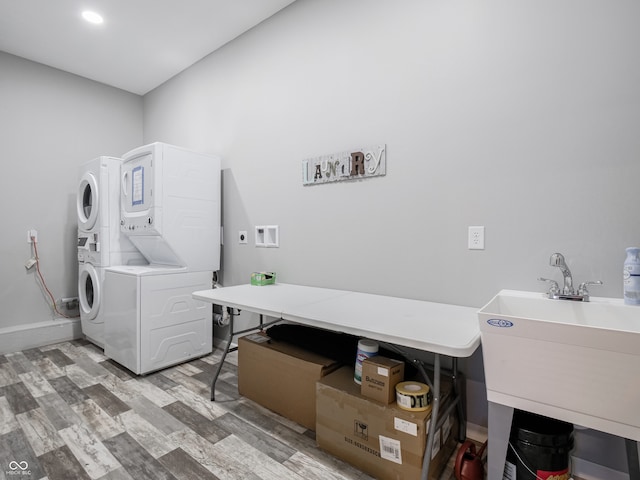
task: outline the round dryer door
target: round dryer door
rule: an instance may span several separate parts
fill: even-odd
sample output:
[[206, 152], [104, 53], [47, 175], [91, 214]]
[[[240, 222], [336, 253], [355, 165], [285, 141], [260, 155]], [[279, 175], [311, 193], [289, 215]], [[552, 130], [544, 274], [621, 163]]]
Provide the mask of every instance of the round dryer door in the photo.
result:
[[90, 230], [95, 225], [99, 210], [99, 193], [97, 179], [93, 173], [87, 171], [83, 176], [80, 182], [77, 197], [77, 208], [78, 226], [83, 230]]
[[101, 286], [97, 271], [91, 264], [82, 264], [80, 267], [78, 285], [79, 299], [81, 318], [85, 320], [93, 320], [97, 315], [100, 307], [101, 295]]

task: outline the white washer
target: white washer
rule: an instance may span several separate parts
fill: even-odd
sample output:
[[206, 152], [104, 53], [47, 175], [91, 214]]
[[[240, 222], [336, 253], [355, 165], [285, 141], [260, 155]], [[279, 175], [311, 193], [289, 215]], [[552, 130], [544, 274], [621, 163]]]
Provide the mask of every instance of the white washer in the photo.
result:
[[81, 320], [81, 329], [86, 338], [101, 347], [104, 347], [104, 322], [102, 308], [104, 272], [105, 267], [95, 267], [89, 263], [79, 263], [78, 293], [79, 305]]
[[118, 158], [102, 156], [81, 164], [77, 196], [78, 248], [77, 252], [79, 265], [78, 286], [78, 294], [82, 333], [91, 341], [102, 348], [104, 344], [104, 321], [102, 313], [104, 268], [112, 265], [129, 264], [140, 265], [146, 263], [145, 259], [125, 235], [121, 234], [119, 225], [120, 171], [122, 160]]
[[193, 299], [192, 292], [212, 288], [212, 271], [189, 272], [184, 268], [177, 268], [157, 266], [122, 266], [105, 268], [104, 289], [105, 355], [137, 374], [144, 374], [212, 353], [212, 310], [210, 304]]

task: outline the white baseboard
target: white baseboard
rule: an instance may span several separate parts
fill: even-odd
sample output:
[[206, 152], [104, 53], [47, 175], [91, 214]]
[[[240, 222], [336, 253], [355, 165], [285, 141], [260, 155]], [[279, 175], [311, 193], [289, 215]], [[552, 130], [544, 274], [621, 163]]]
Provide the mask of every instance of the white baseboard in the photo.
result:
[[625, 473], [602, 466], [577, 457], [572, 457], [571, 462], [573, 475], [578, 477], [583, 480], [629, 480], [629, 475]]
[[467, 437], [472, 440], [481, 444], [488, 440], [488, 429], [485, 427], [468, 422], [467, 423]]
[[82, 337], [80, 319], [57, 319], [49, 321], [41, 322], [3, 328], [0, 329], [0, 354], [5, 354], [71, 340]]

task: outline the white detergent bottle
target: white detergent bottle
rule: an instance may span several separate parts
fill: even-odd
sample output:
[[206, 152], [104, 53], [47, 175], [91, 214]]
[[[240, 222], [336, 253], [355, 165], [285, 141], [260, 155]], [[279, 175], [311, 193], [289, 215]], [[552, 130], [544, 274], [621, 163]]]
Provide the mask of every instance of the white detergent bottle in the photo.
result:
[[624, 300], [625, 304], [636, 305], [640, 305], [640, 248], [634, 247], [630, 247], [625, 249], [627, 256], [624, 263], [623, 277], [624, 295]]
[[366, 339], [361, 339], [358, 343], [357, 353], [356, 358], [354, 376], [354, 380], [357, 384], [361, 385], [362, 379], [362, 362], [366, 359], [377, 355], [379, 347], [377, 342]]

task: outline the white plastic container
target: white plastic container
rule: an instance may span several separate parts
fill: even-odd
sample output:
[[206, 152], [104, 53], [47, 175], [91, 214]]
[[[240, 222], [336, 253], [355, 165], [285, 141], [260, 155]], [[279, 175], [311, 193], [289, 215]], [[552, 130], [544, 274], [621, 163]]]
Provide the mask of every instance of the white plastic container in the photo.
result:
[[626, 249], [627, 256], [624, 263], [623, 278], [624, 300], [625, 304], [636, 305], [640, 305], [640, 248], [634, 247], [630, 247]]
[[362, 378], [362, 362], [367, 358], [377, 355], [379, 347], [377, 342], [365, 339], [358, 341], [358, 346], [355, 365], [354, 380], [357, 384], [361, 384]]

